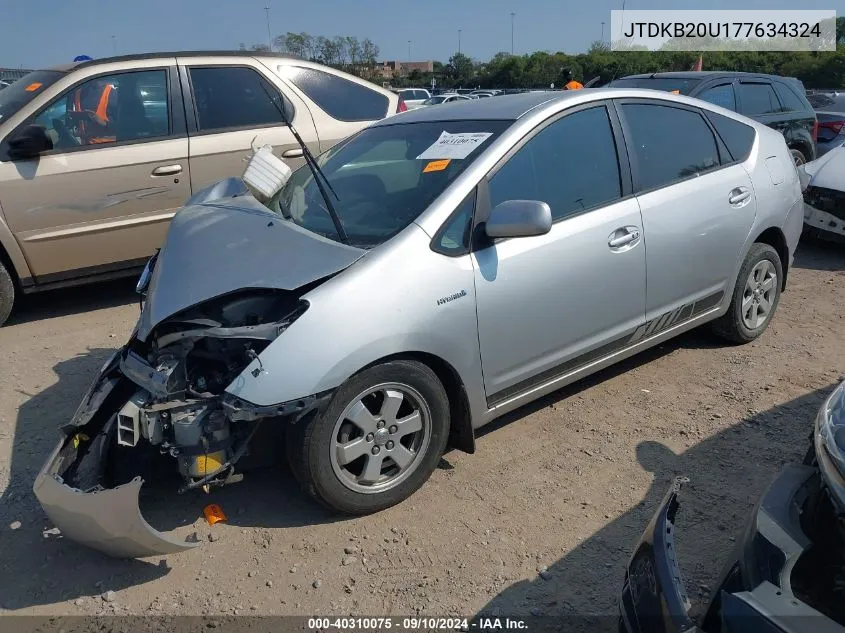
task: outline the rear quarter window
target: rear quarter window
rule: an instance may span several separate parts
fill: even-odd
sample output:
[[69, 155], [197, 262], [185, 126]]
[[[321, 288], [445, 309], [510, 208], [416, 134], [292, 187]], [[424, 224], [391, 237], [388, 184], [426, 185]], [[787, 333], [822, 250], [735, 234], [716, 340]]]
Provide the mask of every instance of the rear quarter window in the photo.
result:
[[771, 85], [767, 83], [740, 83], [738, 88], [741, 111], [744, 115], [753, 116], [772, 114], [781, 111], [781, 106], [777, 98]]
[[298, 88], [321, 109], [337, 120], [348, 122], [380, 120], [387, 115], [389, 100], [386, 95], [360, 84], [335, 75], [314, 69], [294, 66], [283, 67], [283, 75]]
[[774, 84], [778, 96], [782, 105], [782, 110], [786, 112], [799, 112], [806, 111], [810, 109], [803, 101], [788, 85], [778, 82]]
[[710, 111], [705, 111], [705, 115], [710, 121], [713, 126], [730, 153], [733, 160], [741, 162], [747, 159], [753, 145], [756, 135], [754, 128], [738, 121]]

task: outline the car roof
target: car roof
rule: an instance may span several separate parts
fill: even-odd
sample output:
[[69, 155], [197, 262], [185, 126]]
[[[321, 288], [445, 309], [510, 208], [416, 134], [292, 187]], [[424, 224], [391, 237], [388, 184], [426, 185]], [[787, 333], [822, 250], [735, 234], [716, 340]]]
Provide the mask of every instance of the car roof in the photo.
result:
[[299, 61], [306, 61], [294, 55], [261, 51], [221, 50], [201, 50], [197, 51], [187, 50], [185, 51], [177, 51], [157, 52], [130, 54], [100, 58], [78, 62], [56, 65], [49, 68], [51, 70], [66, 71], [102, 64], [127, 61], [179, 57], [215, 56], [248, 57], [254, 58], [259, 57], [272, 57], [290, 59], [295, 59]]
[[474, 100], [464, 100], [458, 101], [433, 108], [423, 108], [411, 110], [392, 116], [373, 125], [387, 125], [401, 123], [427, 122], [453, 120], [516, 120], [529, 111], [545, 103], [560, 99], [574, 98], [574, 91], [566, 92], [561, 91], [556, 93], [527, 93], [501, 96], [494, 99]]
[[622, 79], [643, 79], [656, 78], [679, 79], [705, 79], [723, 76], [755, 78], [765, 78], [783, 80], [790, 80], [794, 78], [771, 75], [762, 73], [755, 73], [735, 71], [675, 71], [673, 72], [661, 72], [630, 75], [619, 78]]

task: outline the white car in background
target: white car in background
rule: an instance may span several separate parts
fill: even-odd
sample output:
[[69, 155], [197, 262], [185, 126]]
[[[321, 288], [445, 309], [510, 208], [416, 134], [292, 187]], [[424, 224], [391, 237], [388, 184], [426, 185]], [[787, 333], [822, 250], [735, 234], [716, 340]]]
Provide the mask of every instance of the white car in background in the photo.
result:
[[427, 89], [409, 88], [396, 91], [409, 110], [421, 107], [425, 101], [431, 98], [431, 95]]
[[471, 100], [473, 97], [457, 94], [447, 93], [434, 96], [423, 102], [422, 106], [426, 107], [429, 106], [459, 101], [464, 101]]
[[804, 197], [804, 224], [809, 232], [820, 238], [845, 242], [845, 144], [828, 151], [825, 155], [798, 168]]

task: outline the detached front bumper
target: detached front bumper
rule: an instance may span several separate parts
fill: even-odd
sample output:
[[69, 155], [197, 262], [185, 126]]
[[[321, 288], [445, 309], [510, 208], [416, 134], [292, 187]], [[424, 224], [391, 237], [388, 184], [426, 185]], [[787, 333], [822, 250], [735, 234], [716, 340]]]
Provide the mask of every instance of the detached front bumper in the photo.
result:
[[[144, 481], [139, 477], [113, 488], [103, 488], [98, 482], [102, 478], [105, 456], [109, 447], [111, 421], [102, 418], [109, 416], [108, 411], [100, 411], [121, 382], [117, 372], [119, 357], [118, 352], [104, 364], [99, 375], [87, 392], [69, 425], [63, 428], [64, 436], [59, 442], [36, 477], [33, 490], [47, 515], [64, 536], [112, 556], [126, 558], [175, 553], [196, 547], [200, 543], [189, 543], [156, 531], [142, 517], [138, 503], [139, 492]], [[68, 479], [85, 480], [84, 490], [67, 484]]]
[[690, 604], [679, 572], [674, 549], [674, 519], [679, 506], [678, 495], [682, 482], [677, 480], [667, 494], [643, 535], [628, 566], [620, 598], [620, 613], [624, 629], [630, 633], [650, 632], [679, 633], [690, 631], [720, 631], [724, 633], [747, 631], [832, 632], [845, 633], [845, 629], [801, 600], [793, 593], [790, 576], [797, 561], [813, 545], [800, 526], [800, 512], [818, 477], [818, 470], [812, 466], [791, 465], [784, 468], [768, 489], [754, 511], [743, 538], [725, 567], [707, 610], [700, 621], [693, 621], [689, 614]]
[[61, 440], [36, 478], [34, 491], [45, 512], [65, 537], [114, 557], [129, 558], [176, 553], [194, 548], [200, 544], [182, 541], [152, 528], [141, 515], [138, 500], [143, 480], [139, 477], [115, 488], [89, 492], [84, 492], [66, 485], [57, 474], [61, 469], [63, 462], [62, 452], [68, 439]]

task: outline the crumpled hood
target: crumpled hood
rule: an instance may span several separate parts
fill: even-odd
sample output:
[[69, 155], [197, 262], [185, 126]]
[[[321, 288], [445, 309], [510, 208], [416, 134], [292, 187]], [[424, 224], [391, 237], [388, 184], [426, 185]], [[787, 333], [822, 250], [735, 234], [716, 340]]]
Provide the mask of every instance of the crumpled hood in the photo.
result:
[[185, 207], [173, 217], [165, 243], [158, 256], [147, 292], [146, 301], [138, 326], [137, 336], [143, 342], [155, 326], [174, 314], [205, 301], [235, 291], [248, 288], [292, 290], [343, 270], [364, 255], [364, 250], [333, 241], [301, 228], [269, 210], [252, 196], [244, 195]]
[[811, 178], [810, 183], [812, 186], [819, 187], [841, 191], [845, 191], [845, 146], [833, 149], [820, 158], [804, 165], [804, 170]]

